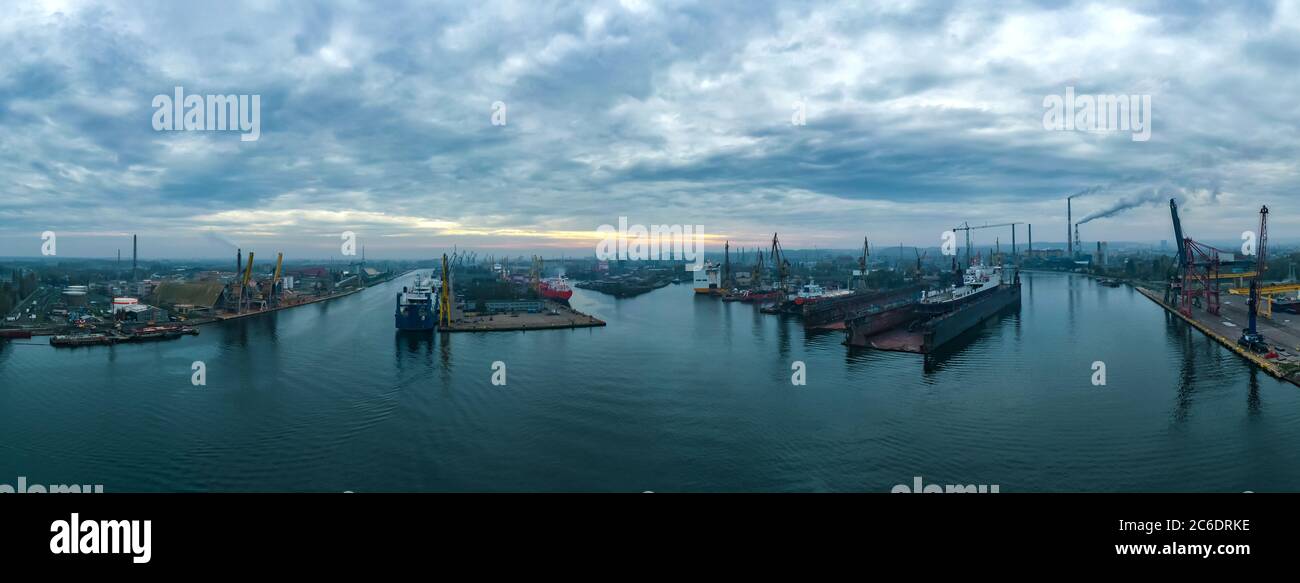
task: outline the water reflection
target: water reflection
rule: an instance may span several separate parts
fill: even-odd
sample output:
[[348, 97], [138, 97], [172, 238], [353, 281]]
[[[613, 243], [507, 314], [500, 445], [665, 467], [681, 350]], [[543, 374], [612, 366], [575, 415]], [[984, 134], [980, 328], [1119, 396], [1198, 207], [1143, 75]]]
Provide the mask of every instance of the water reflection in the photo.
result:
[[1258, 416], [1261, 411], [1260, 390], [1259, 369], [1255, 367], [1251, 367], [1249, 375], [1247, 398], [1247, 411], [1253, 417]]
[[[1008, 321], [1013, 322], [1013, 332], [1017, 332], [1019, 327], [1021, 304], [1017, 303], [1005, 307], [1000, 310], [991, 318], [963, 332], [931, 353], [924, 355], [923, 362], [923, 371], [926, 376], [932, 376], [942, 371], [948, 363], [955, 360], [969, 348], [977, 343], [988, 341], [989, 337], [999, 332]], [[1019, 333], [1014, 333], [1012, 337], [1019, 338]]]

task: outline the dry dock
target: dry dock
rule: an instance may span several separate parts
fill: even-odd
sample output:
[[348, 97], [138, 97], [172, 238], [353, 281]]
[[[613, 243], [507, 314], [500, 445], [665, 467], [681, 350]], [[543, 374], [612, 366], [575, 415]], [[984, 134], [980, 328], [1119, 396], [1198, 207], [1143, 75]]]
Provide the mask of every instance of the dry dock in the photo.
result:
[[440, 327], [442, 332], [473, 332], [518, 331], [578, 328], [606, 326], [606, 322], [559, 304], [548, 303], [545, 311], [537, 313], [519, 313], [465, 316], [447, 326]]
[[1225, 298], [1220, 307], [1220, 314], [1216, 316], [1200, 309], [1193, 309], [1193, 317], [1188, 317], [1164, 302], [1162, 294], [1147, 288], [1135, 286], [1138, 292], [1207, 335], [1276, 377], [1300, 385], [1300, 335], [1295, 326], [1300, 324], [1300, 316], [1292, 314], [1275, 311], [1272, 318], [1258, 317], [1257, 322], [1258, 329], [1268, 343], [1276, 349], [1279, 358], [1271, 359], [1254, 353], [1237, 344], [1237, 340], [1248, 323], [1248, 315], [1245, 298]]

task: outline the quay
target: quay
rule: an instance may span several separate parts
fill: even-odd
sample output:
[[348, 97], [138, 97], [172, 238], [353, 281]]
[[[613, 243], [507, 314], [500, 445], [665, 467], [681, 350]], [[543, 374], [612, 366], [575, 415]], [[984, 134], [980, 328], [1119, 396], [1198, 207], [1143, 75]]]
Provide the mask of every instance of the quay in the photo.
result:
[[1196, 309], [1190, 318], [1175, 307], [1164, 302], [1162, 294], [1146, 287], [1134, 286], [1137, 291], [1169, 312], [1179, 317], [1198, 330], [1277, 378], [1300, 385], [1300, 335], [1290, 324], [1290, 317], [1295, 315], [1276, 311], [1272, 318], [1258, 317], [1257, 327], [1268, 343], [1272, 346], [1279, 356], [1274, 359], [1266, 358], [1238, 344], [1237, 339], [1247, 324], [1249, 316], [1244, 300], [1222, 302], [1219, 316]]
[[247, 311], [235, 314], [220, 314], [200, 321], [196, 319], [193, 324], [203, 324], [227, 321], [259, 315], [337, 299], [361, 292], [382, 282], [377, 282], [371, 286], [355, 288], [329, 295], [315, 297], [290, 304], [264, 309]]
[[605, 326], [606, 322], [558, 303], [547, 302], [546, 309], [536, 313], [524, 312], [467, 315], [453, 321], [448, 325], [444, 324], [439, 330], [446, 332], [483, 332], [564, 329], [599, 327]]

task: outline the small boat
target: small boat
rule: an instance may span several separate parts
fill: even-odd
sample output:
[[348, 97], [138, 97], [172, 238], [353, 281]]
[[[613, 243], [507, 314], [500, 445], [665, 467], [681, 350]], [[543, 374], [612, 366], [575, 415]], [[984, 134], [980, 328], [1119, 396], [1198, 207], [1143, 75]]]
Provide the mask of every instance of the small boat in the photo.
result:
[[723, 302], [732, 302], [739, 301], [744, 302], [751, 292], [748, 290], [732, 290], [734, 291], [724, 293], [721, 298]]

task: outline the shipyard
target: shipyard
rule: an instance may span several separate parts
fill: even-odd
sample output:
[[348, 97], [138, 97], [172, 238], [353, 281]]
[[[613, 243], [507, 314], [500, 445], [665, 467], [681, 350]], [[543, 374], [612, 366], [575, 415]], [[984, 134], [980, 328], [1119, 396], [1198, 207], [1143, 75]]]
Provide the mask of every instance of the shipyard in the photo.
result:
[[[1300, 338], [1287, 319], [1272, 316], [1296, 312], [1294, 264], [1282, 281], [1267, 281], [1254, 256], [1241, 256], [1199, 243], [1183, 234], [1175, 200], [1170, 200], [1174, 248], [1162, 248], [1152, 268], [1139, 273], [1143, 255], [1111, 254], [1107, 242], [1096, 242], [1096, 253], [1084, 253], [1071, 197], [1066, 199], [1069, 238], [1063, 248], [1034, 248], [1032, 224], [1021, 222], [954, 226], [966, 239], [961, 249], [874, 245], [865, 237], [857, 256], [831, 252], [785, 251], [777, 232], [766, 245], [732, 249], [729, 240], [710, 258], [633, 260], [568, 257], [548, 262], [542, 256], [502, 258], [458, 250], [427, 263], [432, 269], [420, 272], [417, 263], [366, 265], [365, 253], [348, 264], [293, 266], [286, 270], [283, 253], [257, 267], [255, 252], [237, 250], [232, 271], [186, 266], [147, 274], [138, 264], [138, 240], [132, 236], [129, 270], [116, 260], [110, 273], [129, 276], [38, 287], [11, 309], [0, 329], [0, 337], [9, 339], [48, 335], [53, 346], [71, 347], [170, 339], [199, 333], [199, 326], [335, 299], [399, 277], [410, 283], [397, 297], [397, 329], [409, 331], [478, 332], [560, 329], [607, 325], [603, 321], [569, 306], [574, 287], [622, 299], [685, 283], [699, 296], [753, 306], [758, 313], [798, 319], [807, 330], [843, 333], [845, 346], [928, 354], [1018, 303], [1021, 269], [1090, 273], [1104, 286], [1128, 285], [1276, 376], [1295, 381]], [[972, 235], [989, 228], [1010, 236], [1004, 249], [1000, 234], [992, 247], [972, 244]], [[1268, 255], [1267, 209], [1261, 209], [1259, 252]], [[12, 287], [28, 276], [22, 270], [11, 271]]]
[[147, 7], [89, 1], [16, 3], [2, 22], [9, 57], [0, 68], [0, 472], [46, 483], [95, 483], [112, 492], [701, 492], [889, 492], [899, 485], [987, 485], [1001, 493], [1300, 491], [1300, 210], [1291, 206], [1300, 178], [1291, 53], [1300, 25], [1300, 4], [1269, 0], [1258, 6], [1112, 2], [692, 3], [484, 3], [375, 10], [353, 4]]
[[[1300, 304], [1293, 252], [1273, 248], [1275, 260], [1269, 264], [1268, 208], [1260, 208], [1257, 240], [1250, 254], [1226, 251], [1185, 234], [1175, 198], [1168, 201], [1173, 245], [1113, 247], [1103, 240], [1084, 247], [1080, 226], [1094, 219], [1074, 220], [1075, 195], [1065, 198], [1066, 241], [1035, 246], [1033, 224], [1027, 221], [974, 224], [954, 221], [948, 246], [873, 245], [867, 236], [855, 254], [831, 250], [785, 249], [777, 232], [765, 244], [733, 246], [724, 238], [721, 250], [687, 258], [633, 258], [625, 253], [612, 260], [600, 256], [513, 257], [456, 249], [427, 261], [367, 260], [364, 248], [354, 260], [286, 264], [283, 252], [259, 263], [254, 252], [237, 249], [230, 271], [211, 265], [140, 264], [138, 237], [130, 237], [130, 260], [119, 258], [97, 269], [12, 269], [4, 285], [10, 306], [0, 327], [0, 340], [26, 340], [47, 335], [52, 347], [73, 348], [168, 340], [200, 334], [202, 327], [342, 298], [391, 281], [401, 283], [394, 310], [397, 332], [526, 332], [607, 326], [607, 320], [575, 309], [570, 302], [576, 288], [624, 300], [671, 287], [688, 286], [695, 297], [742, 306], [762, 315], [797, 321], [809, 334], [839, 334], [845, 347], [926, 355], [940, 352], [980, 329], [986, 321], [1019, 310], [1023, 272], [1066, 272], [1092, 277], [1100, 287], [1130, 287], [1159, 307], [1275, 377], [1300, 383], [1300, 336], [1289, 319]], [[619, 241], [618, 248], [643, 247]]]

